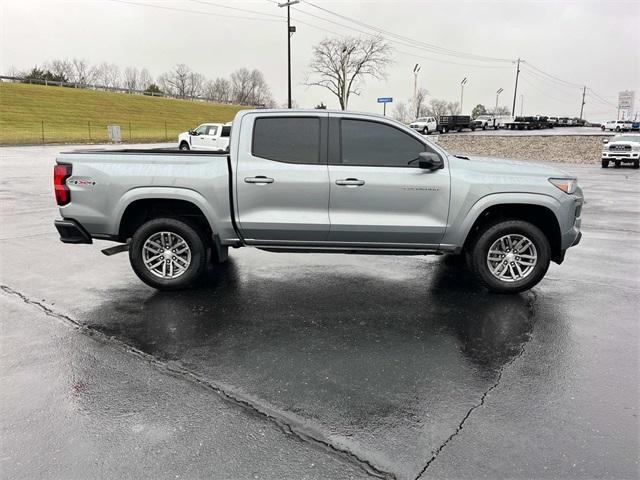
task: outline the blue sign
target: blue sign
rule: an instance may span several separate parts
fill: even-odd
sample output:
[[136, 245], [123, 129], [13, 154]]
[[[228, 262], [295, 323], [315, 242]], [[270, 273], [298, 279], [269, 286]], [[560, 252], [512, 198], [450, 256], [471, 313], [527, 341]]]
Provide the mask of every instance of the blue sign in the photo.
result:
[[381, 97], [377, 99], [378, 104], [379, 103], [391, 103], [393, 102], [393, 98], [391, 97]]

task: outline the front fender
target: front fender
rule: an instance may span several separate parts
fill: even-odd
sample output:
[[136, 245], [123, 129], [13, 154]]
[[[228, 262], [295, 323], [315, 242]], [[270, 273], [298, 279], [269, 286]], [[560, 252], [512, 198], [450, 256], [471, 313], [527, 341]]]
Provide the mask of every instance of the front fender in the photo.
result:
[[191, 189], [175, 187], [139, 187], [127, 191], [119, 200], [114, 210], [114, 222], [111, 226], [110, 231], [115, 233], [119, 232], [120, 226], [124, 213], [129, 205], [138, 200], [150, 199], [173, 200], [180, 200], [189, 202], [199, 208], [206, 218], [214, 235], [219, 233], [217, 227], [218, 220], [211, 206], [201, 194]]
[[477, 219], [489, 208], [498, 205], [514, 204], [535, 205], [548, 208], [554, 215], [559, 226], [562, 227], [560, 207], [560, 202], [554, 197], [550, 195], [535, 193], [515, 193], [493, 193], [485, 195], [469, 206], [463, 205], [458, 208], [457, 212], [450, 212], [449, 224], [442, 241], [441, 248], [444, 250], [452, 250], [459, 251], [463, 246], [468, 235]]

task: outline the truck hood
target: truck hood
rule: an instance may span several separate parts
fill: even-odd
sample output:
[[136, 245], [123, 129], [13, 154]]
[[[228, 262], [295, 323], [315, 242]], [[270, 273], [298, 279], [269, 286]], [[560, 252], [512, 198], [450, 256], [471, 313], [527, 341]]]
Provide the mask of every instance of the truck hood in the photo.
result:
[[453, 165], [469, 170], [490, 174], [509, 175], [541, 176], [552, 178], [573, 178], [574, 176], [556, 167], [533, 162], [477, 156], [465, 155], [468, 160], [452, 156], [449, 157]]

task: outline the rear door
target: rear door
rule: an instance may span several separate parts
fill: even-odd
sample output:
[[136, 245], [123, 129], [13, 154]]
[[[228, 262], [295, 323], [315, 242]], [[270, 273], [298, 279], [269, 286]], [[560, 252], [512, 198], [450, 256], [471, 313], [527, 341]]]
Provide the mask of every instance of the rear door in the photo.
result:
[[[383, 120], [366, 120], [361, 118], [345, 116], [341, 118], [331, 116], [329, 130], [329, 174], [331, 187], [329, 213], [331, 224], [329, 240], [333, 242], [362, 243], [378, 247], [437, 248], [445, 232], [448, 215], [450, 184], [449, 170], [445, 155], [404, 129]], [[432, 171], [418, 168], [419, 152], [434, 152], [443, 159], [445, 168]]]
[[204, 144], [205, 144], [205, 148], [212, 150], [217, 150], [218, 134], [219, 126], [215, 125], [211, 125], [207, 127], [207, 132], [206, 132]]
[[309, 114], [257, 114], [244, 117], [241, 128], [252, 132], [251, 138], [241, 136], [235, 177], [239, 226], [247, 244], [276, 244], [285, 245], [289, 242], [318, 242], [326, 240], [329, 230], [328, 206], [329, 202], [329, 183], [326, 159], [326, 147], [327, 113]]

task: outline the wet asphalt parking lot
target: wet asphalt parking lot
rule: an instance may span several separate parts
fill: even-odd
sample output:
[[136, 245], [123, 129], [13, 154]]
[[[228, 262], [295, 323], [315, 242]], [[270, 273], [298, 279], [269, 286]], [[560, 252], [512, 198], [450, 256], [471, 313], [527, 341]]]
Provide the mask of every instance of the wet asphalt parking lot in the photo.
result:
[[566, 170], [578, 176], [587, 200], [583, 213], [583, 241], [531, 292], [514, 296], [491, 295], [480, 289], [464, 269], [439, 257], [395, 257], [264, 253], [253, 249], [232, 250], [230, 263], [212, 272], [197, 290], [162, 294], [142, 284], [130, 269], [126, 254], [106, 258], [98, 251], [111, 243], [77, 246], [60, 244], [52, 222], [57, 216], [50, 183], [54, 155], [66, 146], [1, 148], [0, 309], [1, 313], [0, 472], [3, 478], [560, 478], [639, 478], [640, 266], [640, 172], [627, 168], [603, 170], [596, 165], [564, 165]]

